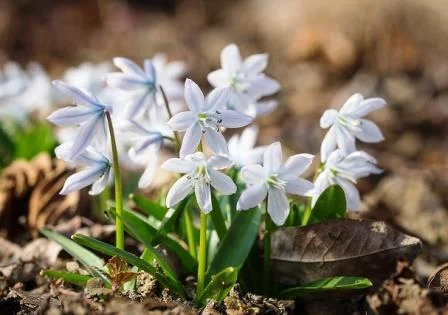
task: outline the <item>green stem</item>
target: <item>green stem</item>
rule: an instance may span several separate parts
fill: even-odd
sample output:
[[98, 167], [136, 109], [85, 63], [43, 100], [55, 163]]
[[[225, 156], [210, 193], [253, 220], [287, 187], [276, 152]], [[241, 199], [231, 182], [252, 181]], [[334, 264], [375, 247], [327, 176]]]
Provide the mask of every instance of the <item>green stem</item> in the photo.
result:
[[188, 208], [185, 208], [183, 213], [184, 217], [185, 227], [187, 236], [187, 240], [189, 251], [190, 254], [195, 258], [197, 258], [197, 253], [196, 242], [194, 232], [193, 220], [192, 220], [190, 212]]
[[[173, 116], [173, 115], [169, 105], [169, 102], [165, 92], [162, 86], [160, 85], [159, 84], [159, 88], [163, 97], [165, 107], [168, 113], [170, 120]], [[181, 146], [179, 136], [177, 132], [174, 132], [174, 142], [177, 149], [179, 151]]]
[[[302, 226], [306, 226], [311, 216], [312, 208], [312, 200], [313, 199], [309, 198], [305, 212], [301, 223]], [[323, 163], [320, 163], [313, 177], [313, 183], [315, 182], [318, 176], [322, 170], [324, 165]]]
[[200, 218], [200, 240], [199, 249], [198, 266], [197, 283], [197, 287], [196, 296], [199, 296], [202, 292], [204, 288], [205, 280], [206, 259], [207, 247], [207, 215], [201, 211]]
[[271, 252], [271, 231], [273, 223], [267, 211], [267, 204], [266, 202], [265, 223], [265, 230], [263, 242], [264, 246], [264, 253], [263, 276], [263, 285], [264, 293], [267, 297], [269, 295], [269, 291], [271, 280], [271, 258], [270, 260]]
[[124, 250], [124, 225], [122, 220], [123, 214], [123, 201], [122, 186], [118, 155], [116, 142], [114, 130], [111, 117], [109, 113], [106, 113], [107, 120], [110, 134], [112, 151], [113, 159], [114, 179], [115, 189], [115, 204], [117, 216], [116, 219], [116, 248]]

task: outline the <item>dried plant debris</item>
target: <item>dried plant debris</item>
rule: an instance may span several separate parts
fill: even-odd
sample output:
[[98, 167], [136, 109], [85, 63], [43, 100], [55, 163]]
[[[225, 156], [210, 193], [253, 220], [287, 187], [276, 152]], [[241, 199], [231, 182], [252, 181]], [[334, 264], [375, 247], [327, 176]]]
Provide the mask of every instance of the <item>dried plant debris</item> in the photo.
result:
[[[70, 171], [68, 169], [65, 163], [51, 159], [47, 153], [43, 153], [36, 156], [32, 161], [21, 160], [17, 160], [3, 171], [0, 180], [0, 233], [10, 239], [21, 235], [24, 229], [31, 231], [34, 236], [38, 235], [38, 230], [48, 224], [53, 225], [59, 222], [62, 218], [72, 217], [76, 210], [79, 200], [79, 193], [77, 192], [64, 196], [59, 193]], [[21, 217], [24, 218], [23, 222], [19, 221]]]
[[265, 298], [251, 293], [243, 294], [239, 286], [240, 285], [235, 285], [224, 300], [225, 308], [225, 314], [235, 315], [240, 314], [294, 314], [295, 305], [294, 301], [282, 300], [278, 300], [270, 298]]
[[404, 262], [400, 262], [397, 266], [397, 271], [389, 280], [385, 281], [381, 288], [374, 294], [367, 297], [367, 301], [374, 314], [417, 314], [422, 315], [431, 314], [448, 314], [448, 306], [444, 303], [444, 299], [442, 294], [423, 287], [416, 279], [413, 272], [409, 267], [408, 263]]
[[448, 263], [441, 266], [429, 277], [428, 282], [427, 284], [429, 288], [441, 291], [443, 293], [448, 296]]
[[368, 278], [377, 286], [395, 270], [396, 260], [400, 257], [412, 262], [421, 249], [421, 242], [417, 238], [406, 235], [380, 221], [343, 219], [341, 220], [330, 220], [316, 224], [298, 228], [290, 228], [278, 229], [272, 233], [272, 248], [271, 257], [277, 281], [290, 284], [302, 284], [330, 276], [362, 276]]

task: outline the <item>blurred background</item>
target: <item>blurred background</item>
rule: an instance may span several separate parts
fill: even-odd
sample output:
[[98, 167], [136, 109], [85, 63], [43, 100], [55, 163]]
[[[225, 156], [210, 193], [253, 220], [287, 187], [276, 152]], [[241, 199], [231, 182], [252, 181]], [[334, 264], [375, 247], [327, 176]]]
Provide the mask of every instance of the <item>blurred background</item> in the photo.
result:
[[[419, 237], [426, 243], [424, 254], [417, 263], [419, 274], [427, 277], [436, 265], [448, 260], [448, 74], [448, 8], [445, 0], [342, 0], [331, 3], [325, 0], [275, 0], [204, 1], [182, 0], [125, 1], [111, 0], [58, 1], [2, 0], [0, 4], [0, 64], [5, 77], [12, 60], [31, 73], [44, 69], [50, 78], [58, 78], [70, 67], [76, 67], [85, 62], [99, 63], [108, 62], [115, 56], [129, 57], [139, 63], [159, 52], [167, 52], [169, 59], [186, 61], [188, 76], [210, 91], [206, 78], [207, 73], [219, 67], [219, 55], [224, 46], [232, 42], [238, 44], [243, 56], [261, 52], [269, 52], [270, 60], [267, 73], [281, 83], [282, 89], [278, 96], [281, 105], [274, 113], [259, 120], [260, 131], [259, 144], [267, 144], [280, 139], [291, 152], [318, 153], [325, 131], [319, 128], [319, 118], [325, 109], [333, 107], [338, 109], [351, 94], [359, 92], [368, 97], [377, 96], [385, 98], [389, 106], [369, 116], [381, 127], [386, 139], [383, 143], [366, 147], [358, 142], [359, 147], [375, 156], [384, 173], [361, 181], [358, 186], [363, 196], [363, 210], [360, 216], [385, 220], [411, 234]], [[48, 192], [68, 171], [50, 158], [37, 155], [40, 149], [32, 149], [35, 133], [24, 140], [25, 148], [15, 149], [15, 156], [8, 158], [4, 153], [0, 158], [3, 170], [0, 181], [0, 228], [5, 236], [26, 226], [36, 229], [71, 208], [84, 209], [78, 196], [60, 199], [54, 191]], [[49, 112], [39, 107], [51, 93], [42, 85], [36, 85], [26, 98], [30, 115], [43, 118]], [[17, 110], [16, 116], [20, 116], [23, 110], [17, 103], [1, 101], [6, 89], [0, 76], [0, 115], [8, 115]], [[43, 129], [37, 133], [47, 149], [54, 147], [56, 140]], [[24, 209], [25, 221], [15, 222], [19, 212], [12, 213], [12, 209]], [[12, 141], [1, 140], [0, 152], [6, 152]], [[46, 182], [37, 188], [41, 174], [53, 174]], [[17, 157], [26, 159], [17, 165], [9, 165]], [[9, 119], [1, 119], [2, 127], [9, 125]], [[54, 203], [51, 207], [41, 201], [49, 199]], [[34, 158], [32, 163], [23, 162]]]

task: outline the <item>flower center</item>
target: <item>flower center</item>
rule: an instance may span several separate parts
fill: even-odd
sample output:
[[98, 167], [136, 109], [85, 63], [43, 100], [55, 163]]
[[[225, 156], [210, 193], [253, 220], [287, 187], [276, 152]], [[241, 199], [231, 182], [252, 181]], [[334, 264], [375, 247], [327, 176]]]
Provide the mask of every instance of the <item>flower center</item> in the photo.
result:
[[269, 186], [282, 190], [285, 190], [287, 182], [283, 180], [278, 178], [277, 175], [272, 175], [268, 177], [267, 182]]
[[216, 109], [215, 113], [198, 113], [197, 115], [198, 121], [201, 127], [203, 133], [205, 133], [207, 129], [208, 128], [215, 129], [218, 133], [219, 131], [219, 126], [222, 122], [221, 116], [221, 112], [217, 110]]
[[363, 122], [358, 119], [354, 119], [350, 117], [348, 117], [342, 114], [339, 114], [338, 116], [338, 120], [341, 125], [345, 126], [351, 130], [359, 132], [363, 130], [362, 129], [361, 127]]
[[247, 74], [243, 72], [239, 71], [230, 79], [230, 86], [235, 90], [242, 93], [246, 93], [250, 86], [250, 85], [247, 81]]

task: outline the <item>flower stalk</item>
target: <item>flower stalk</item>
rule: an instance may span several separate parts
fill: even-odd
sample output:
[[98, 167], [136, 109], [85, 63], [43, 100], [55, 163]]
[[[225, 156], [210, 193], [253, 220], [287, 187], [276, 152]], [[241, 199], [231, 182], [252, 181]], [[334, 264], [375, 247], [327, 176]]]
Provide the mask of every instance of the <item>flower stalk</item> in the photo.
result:
[[196, 296], [199, 296], [202, 292], [204, 288], [205, 279], [206, 261], [207, 247], [206, 249], [207, 241], [207, 215], [201, 210], [200, 217], [200, 238], [199, 249], [198, 264], [197, 283], [197, 287]]
[[122, 185], [117, 148], [114, 130], [111, 117], [109, 113], [106, 113], [106, 116], [108, 124], [111, 141], [111, 145], [113, 160], [114, 177], [115, 191], [115, 203], [117, 216], [116, 217], [116, 247], [120, 249], [124, 249], [124, 225], [122, 220], [123, 214], [123, 202]]
[[263, 240], [264, 250], [263, 276], [263, 290], [265, 295], [267, 296], [269, 295], [269, 291], [271, 280], [271, 263], [270, 259], [271, 253], [271, 232], [273, 224], [271, 217], [268, 213], [267, 206], [267, 202], [266, 202], [265, 225], [265, 231]]
[[[159, 88], [161, 92], [164, 102], [165, 107], [169, 116], [169, 118], [170, 120], [173, 116], [166, 93], [161, 85], [159, 85]], [[176, 150], [179, 151], [181, 144], [178, 133], [175, 130], [174, 132], [174, 143], [176, 147]]]

